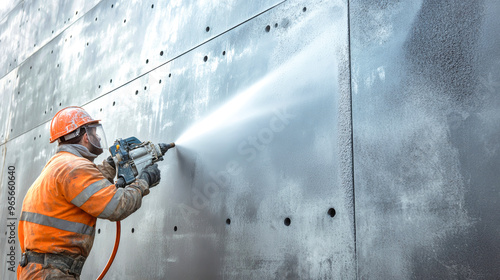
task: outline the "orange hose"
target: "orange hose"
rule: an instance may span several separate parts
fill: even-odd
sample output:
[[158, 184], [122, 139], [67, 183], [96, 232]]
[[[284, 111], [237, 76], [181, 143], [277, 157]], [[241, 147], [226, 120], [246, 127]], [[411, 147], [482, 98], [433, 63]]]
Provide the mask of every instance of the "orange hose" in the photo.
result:
[[110, 267], [113, 262], [117, 252], [120, 240], [121, 229], [121, 225], [120, 221], [116, 221], [116, 237], [114, 247], [111, 255], [105, 267], [97, 279], [98, 280], [102, 280], [106, 274]]

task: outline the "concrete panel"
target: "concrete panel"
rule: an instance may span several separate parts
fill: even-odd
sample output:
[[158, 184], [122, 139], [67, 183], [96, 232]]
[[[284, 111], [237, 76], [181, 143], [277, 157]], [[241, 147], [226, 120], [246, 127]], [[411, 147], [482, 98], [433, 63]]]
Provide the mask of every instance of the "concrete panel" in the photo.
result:
[[19, 61], [22, 62], [39, 50], [40, 48], [60, 34], [64, 30], [69, 28], [98, 3], [101, 1], [97, 0], [74, 1], [54, 0], [33, 0], [31, 1], [26, 1], [23, 6], [23, 19], [20, 27], [23, 38], [21, 42], [20, 49], [11, 50], [19, 54]]
[[99, 2], [98, 0], [89, 1], [39, 0], [21, 1], [16, 5], [2, 19], [0, 25], [0, 43], [2, 47], [0, 51], [0, 64], [3, 66], [0, 69], [0, 77], [4, 76], [10, 71], [19, 65], [55, 37], [59, 35], [63, 30], [68, 28]]
[[[108, 139], [129, 134], [158, 141], [176, 141], [179, 145], [160, 165], [165, 175], [164, 181], [137, 213], [123, 222], [123, 239], [119, 255], [110, 272], [113, 277], [160, 279], [168, 276], [174, 279], [268, 279], [304, 279], [355, 278], [353, 221], [351, 174], [343, 168], [350, 163], [343, 158], [346, 148], [342, 130], [349, 128], [349, 115], [338, 111], [347, 101], [340, 90], [348, 88], [346, 57], [346, 7], [341, 3], [310, 3], [284, 4], [103, 97], [87, 105], [88, 110], [107, 122]], [[115, 225], [101, 221], [95, 246], [104, 250], [95, 251], [89, 261], [88, 268], [101, 267], [111, 250]], [[92, 279], [100, 272], [90, 268], [84, 275]], [[134, 120], [124, 119], [116, 124], [115, 115], [127, 115]], [[302, 38], [292, 38], [298, 33], [314, 30]], [[337, 211], [333, 219], [328, 213], [332, 207]], [[284, 225], [287, 218], [291, 221], [289, 226]], [[274, 26], [267, 33], [267, 25]], [[313, 157], [318, 162], [310, 165]]]
[[16, 91], [18, 82], [17, 71], [13, 70], [15, 71], [10, 72], [7, 76], [0, 80], [0, 100], [1, 104], [0, 109], [0, 145], [5, 143], [9, 138], [10, 132], [10, 127], [9, 123], [11, 111], [11, 101], [16, 93], [18, 92]]
[[498, 215], [500, 208], [500, 194], [498, 190], [500, 158], [500, 115], [499, 110], [500, 52], [498, 35], [500, 6], [497, 1], [382, 1], [351, 1], [351, 36], [353, 106], [357, 255], [360, 279], [496, 279], [500, 273], [500, 252]]
[[[175, 58], [189, 50], [273, 6], [278, 1], [267, 1], [255, 2], [250, 5], [248, 1], [230, 2], [220, 6], [195, 1], [182, 3], [172, 2], [164, 2], [146, 5], [142, 2], [118, 1], [103, 1], [34, 54], [25, 60], [19, 68], [21, 96], [15, 99], [11, 123], [14, 135], [18, 135], [50, 119], [59, 109], [72, 104], [85, 104], [96, 98], [129, 82], [159, 66]], [[28, 113], [40, 115], [37, 119], [23, 117]]]
[[20, 0], [4, 0], [0, 6], [0, 20], [3, 20], [16, 6], [21, 4], [24, 1]]
[[15, 51], [19, 49], [21, 40], [22, 40], [21, 28], [20, 28], [22, 20], [23, 13], [23, 9], [22, 3], [16, 6], [0, 20], [0, 78], [2, 78], [9, 72], [13, 69], [16, 68], [19, 63], [18, 58], [20, 54]]

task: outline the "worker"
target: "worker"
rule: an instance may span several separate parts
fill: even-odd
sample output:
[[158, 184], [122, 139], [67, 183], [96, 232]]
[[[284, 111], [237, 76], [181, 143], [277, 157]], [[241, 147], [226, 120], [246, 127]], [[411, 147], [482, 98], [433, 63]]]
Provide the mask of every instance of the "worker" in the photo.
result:
[[22, 257], [17, 270], [17, 279], [79, 279], [85, 260], [91, 250], [94, 241], [96, 220], [100, 218], [115, 221], [122, 220], [140, 208], [143, 196], [149, 194], [149, 188], [158, 184], [160, 180], [160, 171], [156, 164], [143, 169], [136, 181], [123, 188], [118, 188], [112, 183], [116, 172], [113, 160], [110, 156], [99, 165], [93, 163], [94, 159], [103, 152], [106, 144], [101, 124], [80, 107], [73, 106], [62, 109], [53, 117], [50, 127], [50, 143], [58, 141], [57, 152], [44, 167], [40, 175], [30, 187], [23, 202], [18, 231]]

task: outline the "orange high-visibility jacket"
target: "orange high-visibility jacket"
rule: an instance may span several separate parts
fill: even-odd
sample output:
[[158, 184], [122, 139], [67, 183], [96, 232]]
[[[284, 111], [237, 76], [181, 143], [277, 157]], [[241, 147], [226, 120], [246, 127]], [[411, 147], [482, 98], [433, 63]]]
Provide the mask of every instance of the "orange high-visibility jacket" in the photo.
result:
[[149, 192], [147, 184], [144, 180], [138, 180], [124, 188], [117, 188], [105, 178], [94, 163], [84, 157], [70, 145], [61, 145], [56, 153], [45, 166], [41, 174], [27, 192], [23, 203], [18, 232], [22, 252], [30, 250], [42, 253], [56, 253], [71, 256], [88, 256], [93, 244], [96, 223], [97, 217], [114, 221], [123, 219], [138, 209], [141, 205], [142, 197]]

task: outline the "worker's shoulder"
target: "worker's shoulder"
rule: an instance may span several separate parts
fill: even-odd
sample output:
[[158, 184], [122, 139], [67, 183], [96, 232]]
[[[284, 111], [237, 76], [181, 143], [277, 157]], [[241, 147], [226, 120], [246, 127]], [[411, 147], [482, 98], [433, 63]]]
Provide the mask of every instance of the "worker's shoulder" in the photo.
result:
[[63, 151], [59, 151], [52, 159], [53, 163], [58, 166], [65, 167], [69, 169], [82, 168], [95, 168], [95, 164], [90, 161], [87, 159], [80, 156], [75, 155], [69, 152]]

